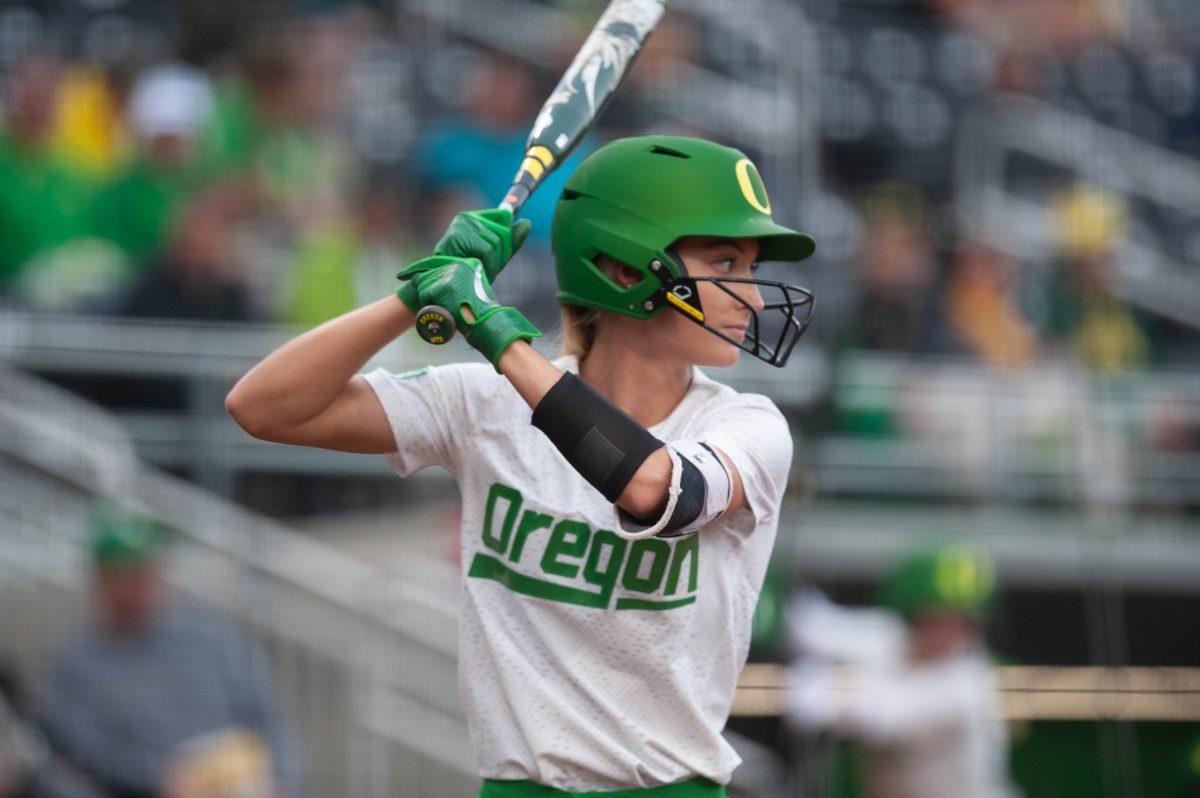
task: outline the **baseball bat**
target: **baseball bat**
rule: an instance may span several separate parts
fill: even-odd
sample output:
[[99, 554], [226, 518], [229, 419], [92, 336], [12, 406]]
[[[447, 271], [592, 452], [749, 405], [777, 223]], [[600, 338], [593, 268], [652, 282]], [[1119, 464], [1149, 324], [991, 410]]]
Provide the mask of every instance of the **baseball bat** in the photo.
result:
[[[551, 172], [559, 166], [591, 130], [665, 11], [665, 0], [612, 0], [596, 24], [538, 114], [526, 144], [525, 154], [509, 189], [499, 207], [511, 211], [514, 219], [526, 201]], [[425, 306], [416, 316], [416, 327], [419, 335], [429, 343], [439, 344], [449, 341], [455, 333], [454, 317], [444, 309], [436, 306]]]

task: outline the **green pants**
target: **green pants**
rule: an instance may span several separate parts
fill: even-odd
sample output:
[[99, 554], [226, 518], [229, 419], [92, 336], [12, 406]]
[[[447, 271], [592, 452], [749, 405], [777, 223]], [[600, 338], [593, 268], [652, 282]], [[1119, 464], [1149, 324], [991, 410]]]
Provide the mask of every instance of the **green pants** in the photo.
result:
[[597, 792], [569, 792], [538, 784], [531, 781], [503, 781], [485, 780], [477, 798], [586, 798], [590, 796], [602, 796], [606, 798], [726, 798], [726, 792], [724, 787], [702, 778], [697, 778], [685, 782], [652, 788]]

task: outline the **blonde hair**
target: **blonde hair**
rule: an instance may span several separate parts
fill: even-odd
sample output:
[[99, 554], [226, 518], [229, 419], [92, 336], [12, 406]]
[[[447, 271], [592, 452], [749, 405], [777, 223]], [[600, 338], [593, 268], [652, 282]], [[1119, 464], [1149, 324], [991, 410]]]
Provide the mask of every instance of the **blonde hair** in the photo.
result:
[[[611, 314], [603, 310], [571, 304], [562, 304], [562, 333], [561, 354], [576, 356], [581, 362], [589, 353], [604, 319]], [[610, 279], [616, 281], [621, 272], [630, 268], [613, 258], [602, 254], [596, 257], [595, 263], [602, 273]]]
[[562, 333], [561, 354], [576, 356], [581, 361], [587, 356], [595, 340], [603, 312], [599, 309], [564, 303], [562, 307]]

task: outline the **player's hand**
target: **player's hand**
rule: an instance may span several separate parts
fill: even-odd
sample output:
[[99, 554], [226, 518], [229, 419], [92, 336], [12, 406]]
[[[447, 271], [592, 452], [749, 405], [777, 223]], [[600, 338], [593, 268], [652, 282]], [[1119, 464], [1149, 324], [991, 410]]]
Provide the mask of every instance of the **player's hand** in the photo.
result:
[[511, 212], [504, 208], [461, 212], [456, 215], [443, 236], [434, 248], [434, 255], [478, 259], [483, 266], [487, 278], [493, 282], [510, 259], [521, 247], [528, 236], [532, 226], [531, 222], [525, 219], [514, 221]]
[[518, 310], [500, 304], [496, 299], [482, 263], [478, 259], [434, 256], [409, 265], [397, 275], [401, 282], [397, 294], [414, 314], [424, 307], [434, 305], [450, 313], [470, 344], [496, 366], [503, 351], [516, 340], [531, 340], [542, 335]]

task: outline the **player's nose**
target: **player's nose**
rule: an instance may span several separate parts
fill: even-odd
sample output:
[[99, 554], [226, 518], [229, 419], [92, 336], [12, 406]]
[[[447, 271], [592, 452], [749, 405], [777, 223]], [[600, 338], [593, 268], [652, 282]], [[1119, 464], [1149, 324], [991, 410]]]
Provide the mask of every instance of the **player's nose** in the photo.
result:
[[762, 311], [765, 307], [765, 303], [761, 294], [759, 287], [756, 283], [740, 283], [736, 284], [735, 291], [740, 299], [752, 310], [756, 312]]

